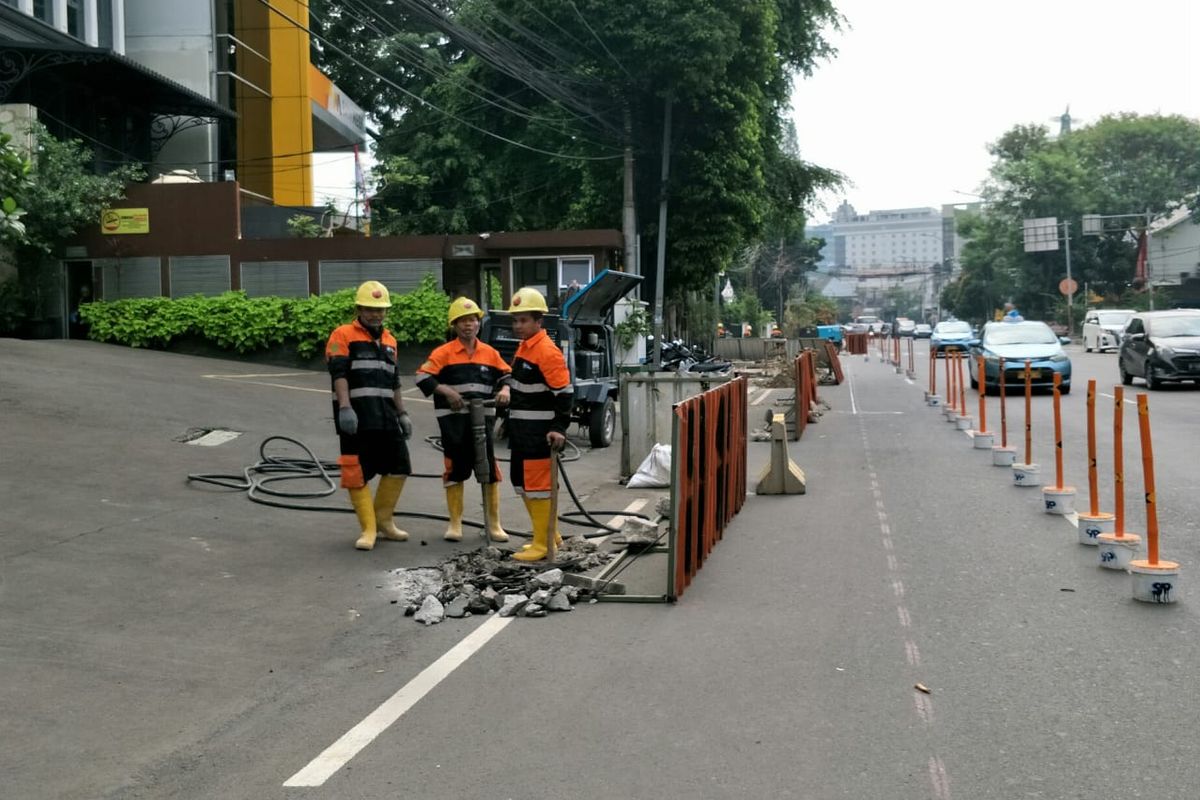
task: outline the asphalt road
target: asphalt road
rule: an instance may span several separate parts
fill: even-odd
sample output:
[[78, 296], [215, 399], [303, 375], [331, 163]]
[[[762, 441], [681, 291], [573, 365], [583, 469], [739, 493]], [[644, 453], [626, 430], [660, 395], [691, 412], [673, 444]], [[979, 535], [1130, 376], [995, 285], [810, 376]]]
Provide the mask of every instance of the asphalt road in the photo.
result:
[[[388, 568], [429, 562], [450, 551], [432, 522], [413, 521], [414, 541], [358, 554], [350, 517], [266, 509], [235, 495], [187, 487], [181, 475], [253, 462], [259, 438], [278, 431], [330, 449], [328, 400], [322, 375], [246, 377], [277, 370], [89, 344], [6, 342], [0, 350], [0, 435], [7, 457], [0, 468], [0, 716], [6, 728], [0, 763], [7, 796], [26, 798], [660, 798], [1091, 798], [1191, 796], [1200, 780], [1200, 746], [1193, 736], [1200, 655], [1192, 481], [1196, 389], [1166, 390], [1151, 394], [1163, 555], [1183, 564], [1180, 603], [1156, 608], [1132, 602], [1128, 576], [1097, 568], [1095, 549], [1081, 547], [1069, 522], [1041, 512], [1040, 492], [1012, 487], [1011, 478], [922, 402], [923, 374], [912, 384], [877, 360], [846, 359], [847, 384], [819, 389], [832, 408], [790, 451], [809, 479], [806, 496], [751, 497], [692, 585], [675, 606], [596, 604], [544, 620], [453, 621], [425, 630], [400, 617], [383, 586]], [[319, 786], [285, 787], [285, 782], [474, 631], [492, 636]], [[1078, 388], [1063, 402], [1068, 482], [1084, 487], [1083, 390], [1089, 372], [1113, 383], [1115, 356], [1073, 353]], [[621, 509], [637, 494], [615, 486], [616, 450], [586, 454], [571, 473], [597, 507]], [[1143, 528], [1133, 405], [1126, 419], [1129, 530]], [[1050, 396], [1035, 397], [1035, 460], [1052, 465]], [[214, 449], [173, 442], [190, 427], [217, 425], [246, 433]], [[441, 502], [437, 481], [412, 482], [400, 504], [436, 512]], [[419, 433], [433, 427], [430, 408], [414, 403]], [[751, 444], [752, 477], [770, 445]], [[436, 471], [436, 455], [423, 453], [416, 467]], [[505, 519], [521, 518], [507, 497]]]

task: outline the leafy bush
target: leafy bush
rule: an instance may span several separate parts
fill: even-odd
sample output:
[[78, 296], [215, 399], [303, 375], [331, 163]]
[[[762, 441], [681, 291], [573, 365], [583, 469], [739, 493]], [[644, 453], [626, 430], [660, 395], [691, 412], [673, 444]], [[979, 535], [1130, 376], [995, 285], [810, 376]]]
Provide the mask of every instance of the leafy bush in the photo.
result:
[[[306, 358], [321, 353], [332, 329], [355, 318], [353, 288], [324, 295], [295, 299], [273, 297], [249, 298], [239, 291], [208, 297], [199, 295], [176, 299], [160, 297], [89, 303], [80, 306], [81, 319], [90, 326], [90, 339], [136, 347], [164, 347], [181, 336], [196, 335], [223, 349], [246, 353], [293, 341], [300, 356]], [[434, 275], [426, 276], [416, 290], [406, 295], [393, 295], [387, 324], [399, 343], [432, 343], [444, 340], [449, 299], [438, 287]]]

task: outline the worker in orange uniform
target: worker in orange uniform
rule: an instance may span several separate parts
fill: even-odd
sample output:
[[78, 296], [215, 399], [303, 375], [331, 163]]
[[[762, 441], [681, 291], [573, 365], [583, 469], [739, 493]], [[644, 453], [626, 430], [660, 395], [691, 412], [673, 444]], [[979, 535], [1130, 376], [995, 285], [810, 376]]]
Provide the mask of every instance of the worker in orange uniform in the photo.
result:
[[[331, 334], [326, 347], [326, 360], [333, 384], [335, 429], [339, 435], [341, 486], [347, 489], [361, 529], [355, 548], [368, 551], [374, 547], [377, 534], [394, 541], [406, 541], [409, 535], [395, 526], [393, 518], [395, 507], [411, 468], [407, 442], [412, 434], [412, 423], [403, 405], [399, 373], [397, 369], [397, 343], [392, 333], [384, 328], [385, 313], [391, 306], [388, 290], [379, 281], [367, 281], [358, 288], [355, 298], [357, 317], [354, 322], [340, 326]], [[373, 502], [368, 484], [375, 475], [381, 475]]]
[[541, 327], [541, 317], [548, 311], [545, 299], [537, 290], [526, 287], [513, 294], [508, 311], [512, 314], [512, 331], [521, 342], [513, 360], [511, 383], [512, 393], [508, 427], [511, 450], [511, 479], [515, 489], [522, 496], [531, 519], [533, 538], [530, 546], [513, 555], [514, 559], [528, 562], [544, 560], [547, 556], [551, 534], [558, 539], [557, 520], [551, 518], [551, 450], [560, 450], [565, 444], [573, 401], [573, 389], [567, 364], [560, 348]]
[[[464, 506], [464, 482], [472, 475], [476, 461], [476, 448], [468, 404], [473, 399], [494, 400], [497, 408], [507, 407], [510, 397], [509, 378], [512, 370], [495, 349], [477, 339], [483, 312], [470, 298], [460, 297], [452, 301], [448, 315], [448, 323], [456, 338], [434, 349], [418, 370], [416, 384], [426, 396], [433, 396], [444, 457], [443, 477], [449, 518], [444, 540], [461, 541]], [[487, 536], [493, 542], [506, 542], [509, 538], [499, 522], [499, 486], [501, 477], [494, 454], [492, 435], [493, 424], [486, 425], [486, 454], [491, 480], [483, 485], [488, 525]], [[488, 408], [489, 423], [494, 421], [495, 411]]]

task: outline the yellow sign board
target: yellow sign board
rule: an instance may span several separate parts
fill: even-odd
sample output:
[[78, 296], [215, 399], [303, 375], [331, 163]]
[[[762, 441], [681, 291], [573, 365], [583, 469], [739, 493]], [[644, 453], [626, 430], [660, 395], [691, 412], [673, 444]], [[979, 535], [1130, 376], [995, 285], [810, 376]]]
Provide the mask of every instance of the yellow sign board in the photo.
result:
[[150, 233], [149, 208], [114, 208], [101, 211], [101, 234], [146, 234]]

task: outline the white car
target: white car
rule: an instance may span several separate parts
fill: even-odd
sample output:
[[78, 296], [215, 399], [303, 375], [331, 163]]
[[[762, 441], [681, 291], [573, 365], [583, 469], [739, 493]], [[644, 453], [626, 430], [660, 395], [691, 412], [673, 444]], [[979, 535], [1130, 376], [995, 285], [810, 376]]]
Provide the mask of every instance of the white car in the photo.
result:
[[1086, 352], [1112, 350], [1120, 348], [1122, 330], [1135, 312], [1131, 310], [1115, 309], [1094, 309], [1087, 312], [1082, 329], [1083, 343]]

